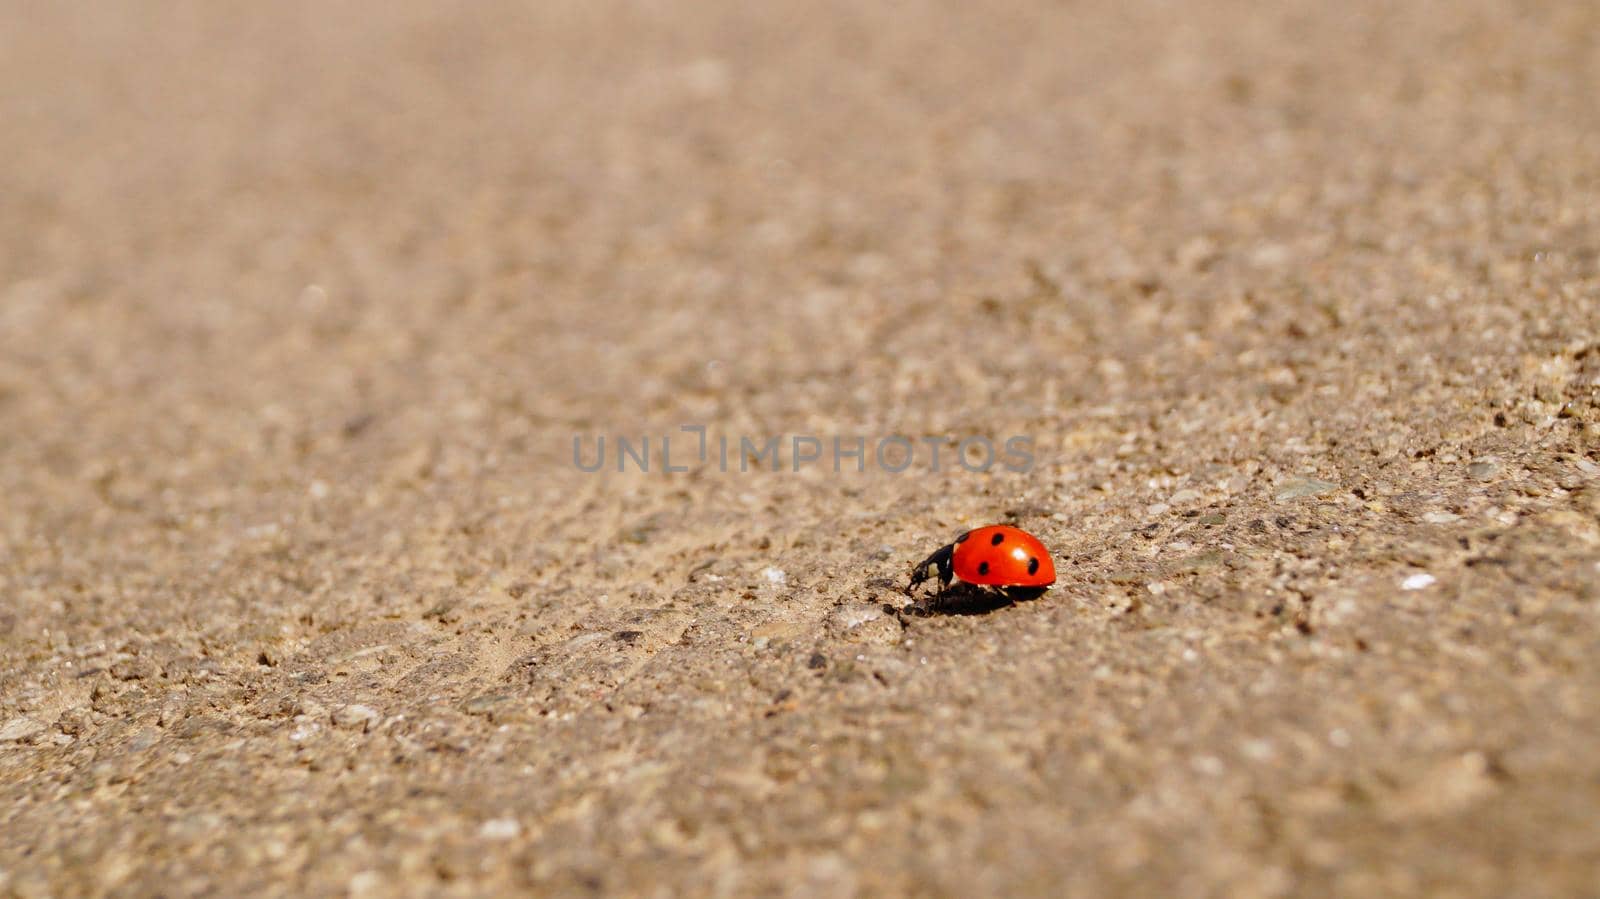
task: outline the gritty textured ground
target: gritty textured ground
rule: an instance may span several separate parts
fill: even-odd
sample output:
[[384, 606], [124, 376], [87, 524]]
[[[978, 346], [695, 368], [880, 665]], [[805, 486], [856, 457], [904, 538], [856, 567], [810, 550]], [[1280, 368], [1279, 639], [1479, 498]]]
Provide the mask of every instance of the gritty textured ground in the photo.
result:
[[[1600, 13], [1586, 3], [797, 2], [4, 4], [0, 69], [0, 895], [475, 895], [502, 889], [666, 895], [1593, 895], [1600, 868]], [[738, 437], [909, 435], [923, 454], [905, 474], [843, 471], [578, 471], [572, 437], [674, 434], [683, 423]], [[1055, 550], [1061, 583], [1041, 600], [974, 615], [905, 616], [897, 589], [914, 561], [967, 527], [995, 520], [1030, 528]], [[973, 474], [952, 463], [956, 441], [1033, 436], [1035, 470]], [[948, 440], [936, 473], [924, 439]]]

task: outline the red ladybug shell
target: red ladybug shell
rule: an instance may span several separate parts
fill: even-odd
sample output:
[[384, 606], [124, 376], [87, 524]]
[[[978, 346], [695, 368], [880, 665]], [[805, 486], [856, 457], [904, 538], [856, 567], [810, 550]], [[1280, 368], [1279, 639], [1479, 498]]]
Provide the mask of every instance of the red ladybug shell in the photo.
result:
[[1001, 587], [1045, 587], [1053, 584], [1056, 578], [1053, 561], [1043, 543], [1031, 534], [1011, 526], [993, 525], [975, 529], [956, 539], [953, 551], [953, 569], [957, 578], [968, 583]]

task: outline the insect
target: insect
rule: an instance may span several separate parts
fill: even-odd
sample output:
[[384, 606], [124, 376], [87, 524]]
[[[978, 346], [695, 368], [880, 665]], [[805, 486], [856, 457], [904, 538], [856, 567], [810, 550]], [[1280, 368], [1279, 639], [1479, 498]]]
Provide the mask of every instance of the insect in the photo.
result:
[[909, 596], [923, 581], [936, 577], [940, 586], [936, 596], [941, 596], [950, 589], [952, 582], [969, 584], [987, 592], [1001, 593], [1011, 599], [1031, 599], [1040, 595], [1056, 582], [1054, 564], [1048, 550], [1038, 538], [1020, 529], [1005, 525], [990, 525], [969, 531], [956, 538], [954, 542], [935, 551], [915, 568], [906, 591]]

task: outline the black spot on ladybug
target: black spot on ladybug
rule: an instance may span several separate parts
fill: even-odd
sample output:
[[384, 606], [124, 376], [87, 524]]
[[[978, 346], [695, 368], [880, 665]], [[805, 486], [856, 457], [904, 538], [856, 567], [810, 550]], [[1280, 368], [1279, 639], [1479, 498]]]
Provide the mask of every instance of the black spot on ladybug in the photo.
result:
[[1029, 575], [1033, 575], [1037, 573], [1039, 566], [1039, 560], [1035, 557], [1030, 557], [1028, 567], [1028, 571]]
[[988, 562], [984, 561], [979, 564], [978, 569], [978, 573], [981, 575], [987, 575], [990, 567]]
[[996, 533], [991, 540], [991, 545], [996, 546], [1000, 545], [1004, 541], [1005, 537], [1003, 533]]
[[970, 535], [970, 531], [965, 533], [964, 533], [957, 537], [954, 542], [958, 544], [964, 542]]

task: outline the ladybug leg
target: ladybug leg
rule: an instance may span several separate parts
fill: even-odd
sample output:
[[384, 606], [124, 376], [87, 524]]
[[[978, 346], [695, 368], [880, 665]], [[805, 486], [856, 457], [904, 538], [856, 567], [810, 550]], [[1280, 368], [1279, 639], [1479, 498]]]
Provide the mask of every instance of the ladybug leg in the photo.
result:
[[940, 548], [916, 566], [912, 573], [906, 592], [909, 596], [921, 583], [936, 575], [940, 586], [936, 595], [942, 595], [948, 588], [953, 577], [953, 558], [954, 544]]

